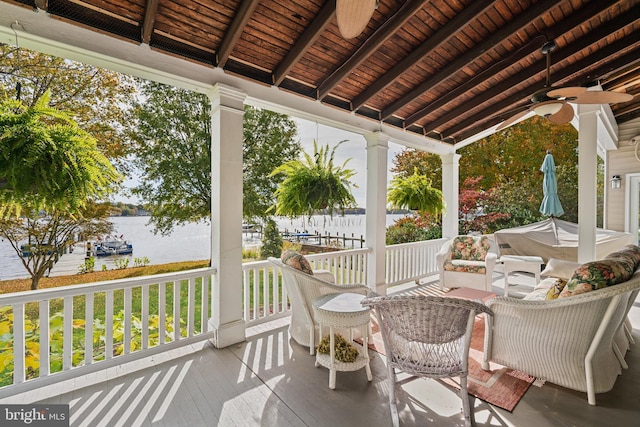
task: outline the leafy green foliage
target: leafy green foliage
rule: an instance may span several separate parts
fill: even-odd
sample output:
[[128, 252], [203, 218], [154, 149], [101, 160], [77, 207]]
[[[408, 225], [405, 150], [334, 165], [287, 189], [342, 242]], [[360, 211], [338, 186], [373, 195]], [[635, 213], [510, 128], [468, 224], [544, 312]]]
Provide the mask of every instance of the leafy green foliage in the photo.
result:
[[263, 259], [270, 257], [280, 258], [282, 252], [283, 240], [278, 229], [276, 222], [271, 218], [266, 221], [260, 254]]
[[28, 106], [34, 106], [48, 90], [51, 94], [49, 105], [57, 109], [72, 112], [73, 117], [82, 129], [94, 136], [100, 149], [114, 162], [125, 154], [124, 150], [126, 143], [125, 132], [129, 124], [127, 112], [135, 91], [134, 81], [132, 77], [109, 70], [12, 46], [0, 44], [0, 99], [9, 98], [16, 99], [16, 83], [21, 82], [21, 101]]
[[275, 210], [275, 215], [291, 217], [304, 216], [310, 217], [316, 213], [321, 211], [331, 215], [338, 209], [342, 211], [349, 207], [355, 207], [355, 199], [351, 192], [351, 186], [356, 186], [349, 180], [356, 174], [355, 170], [345, 168], [350, 159], [346, 160], [342, 166], [334, 166], [334, 159], [335, 151], [344, 141], [340, 142], [329, 152], [329, 144], [318, 149], [318, 144], [314, 139], [314, 157], [303, 151], [304, 160], [291, 160], [276, 168], [271, 174], [273, 176], [284, 175], [284, 180], [275, 192], [277, 199]]
[[0, 191], [0, 215], [20, 217], [22, 209], [47, 210], [56, 209], [65, 211], [72, 215], [77, 214], [90, 200], [105, 197], [114, 189], [114, 185], [119, 182], [120, 176], [98, 148], [95, 138], [80, 128], [76, 122], [72, 120], [68, 114], [48, 106], [50, 95], [48, 91], [32, 106], [27, 106], [20, 101], [5, 99], [0, 104], [0, 179], [4, 184]]
[[[135, 132], [131, 133], [133, 164], [139, 172], [140, 184], [131, 191], [146, 203], [151, 213], [151, 224], [163, 235], [170, 234], [174, 226], [190, 222], [209, 221], [211, 213], [211, 130], [210, 103], [207, 96], [189, 91], [152, 82], [140, 82], [141, 100], [135, 108], [132, 120], [135, 124]], [[294, 139], [297, 131], [294, 122], [284, 115], [245, 106], [243, 157], [244, 191], [243, 216], [249, 220], [256, 218], [264, 218], [266, 209], [276, 200], [273, 195], [279, 178], [268, 176], [274, 167], [297, 156], [300, 146]]]
[[430, 181], [426, 175], [419, 174], [417, 167], [413, 174], [408, 177], [397, 175], [392, 179], [387, 198], [394, 208], [405, 208], [425, 214], [431, 214], [436, 215], [442, 212], [445, 208], [444, 198], [441, 191], [432, 187]]
[[386, 244], [390, 245], [413, 242], [425, 240], [437, 239], [442, 237], [442, 230], [441, 225], [434, 216], [428, 215], [423, 216], [418, 214], [413, 216], [406, 216], [396, 220], [393, 225], [387, 227], [386, 234]]
[[267, 221], [267, 211], [275, 202], [274, 194], [282, 177], [271, 176], [271, 172], [286, 161], [297, 159], [301, 151], [300, 143], [296, 141], [297, 129], [295, 122], [285, 115], [248, 106], [244, 109], [243, 154], [243, 218], [247, 221], [251, 222], [258, 218]]

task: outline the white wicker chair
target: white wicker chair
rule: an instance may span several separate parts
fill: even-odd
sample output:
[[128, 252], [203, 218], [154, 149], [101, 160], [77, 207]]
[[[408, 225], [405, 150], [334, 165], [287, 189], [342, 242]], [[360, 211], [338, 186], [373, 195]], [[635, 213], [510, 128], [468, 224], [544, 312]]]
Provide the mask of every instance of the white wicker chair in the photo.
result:
[[[444, 244], [439, 252], [436, 256], [436, 264], [439, 269], [440, 286], [442, 290], [444, 288], [464, 287], [483, 290], [491, 292], [493, 271], [497, 260], [497, 252], [495, 249], [495, 244], [485, 236], [456, 236]], [[465, 255], [455, 251], [455, 246], [467, 240], [473, 241], [474, 248], [471, 252], [466, 254], [469, 258], [465, 258]], [[483, 259], [477, 259], [480, 252], [478, 249], [481, 242], [489, 244], [489, 248]]]
[[494, 312], [493, 319], [489, 319], [485, 332], [485, 339], [483, 369], [489, 369], [489, 360], [567, 388], [587, 393], [589, 404], [596, 405], [595, 394], [611, 390], [624, 364], [623, 356], [629, 343], [621, 344], [615, 342], [621, 339], [627, 341], [623, 328], [626, 317], [640, 289], [640, 272], [636, 272], [629, 281], [602, 289], [566, 298], [539, 301], [500, 297], [491, 300], [486, 303]]
[[460, 377], [460, 393], [466, 425], [471, 425], [469, 398], [467, 392], [468, 358], [469, 348], [476, 314], [485, 313], [491, 314], [491, 309], [479, 302], [454, 298], [415, 295], [411, 296], [370, 297], [363, 300], [362, 304], [374, 309], [382, 334], [387, 361], [388, 374], [390, 383], [389, 390], [390, 408], [394, 427], [399, 425], [399, 418], [396, 400], [396, 369], [415, 377], [440, 378]]
[[312, 302], [322, 296], [332, 294], [348, 292], [366, 295], [370, 289], [364, 284], [353, 284], [337, 285], [326, 279], [331, 279], [332, 275], [324, 270], [318, 274], [310, 275], [284, 264], [278, 259], [270, 257], [269, 261], [281, 270], [284, 285], [290, 300], [292, 313], [289, 331], [292, 338], [301, 345], [309, 347], [311, 356], [315, 353], [315, 346], [319, 339], [319, 328], [314, 316]]

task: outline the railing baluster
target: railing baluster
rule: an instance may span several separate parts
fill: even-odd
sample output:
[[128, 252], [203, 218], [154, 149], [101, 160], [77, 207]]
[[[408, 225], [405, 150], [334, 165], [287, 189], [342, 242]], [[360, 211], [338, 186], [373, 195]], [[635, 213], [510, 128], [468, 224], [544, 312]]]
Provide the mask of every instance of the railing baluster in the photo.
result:
[[124, 344], [124, 349], [123, 354], [129, 354], [131, 351], [131, 339], [132, 317], [132, 289], [128, 286], [124, 291], [124, 317], [123, 321], [124, 327], [124, 332], [123, 336]]
[[160, 282], [158, 285], [158, 339], [159, 345], [164, 345], [166, 341], [166, 283]]
[[178, 341], [181, 339], [180, 318], [180, 299], [181, 289], [180, 291], [181, 286], [180, 281], [174, 279], [173, 286], [174, 290], [173, 295], [173, 305], [174, 327], [174, 341]]
[[14, 343], [13, 347], [14, 365], [14, 383], [21, 383], [26, 380], [25, 367], [25, 351], [26, 347], [25, 332], [25, 309], [24, 304], [13, 304], [13, 331]]
[[201, 295], [201, 333], [204, 333], [208, 331], [208, 310], [209, 312], [208, 303], [209, 280], [206, 276], [202, 276], [201, 279], [202, 286]]
[[187, 322], [187, 333], [188, 337], [192, 337], [194, 335], [195, 317], [195, 278], [190, 278], [188, 284]]
[[142, 286], [141, 299], [142, 297], [141, 306], [141, 321], [142, 325], [141, 338], [141, 348], [146, 350], [149, 346], [149, 285], [146, 284]]
[[64, 299], [64, 312], [63, 335], [63, 370], [69, 370], [72, 366], [73, 344], [73, 296], [66, 296]]
[[112, 359], [114, 350], [113, 347], [114, 310], [114, 294], [112, 290], [107, 290], [105, 296], [105, 359]]
[[93, 336], [94, 314], [94, 293], [92, 292], [85, 295], [85, 361], [85, 365], [90, 365], [93, 361]]
[[40, 361], [39, 376], [44, 377], [50, 375], [50, 345], [49, 308], [49, 300], [41, 300], [39, 303], [39, 312], [40, 334], [39, 338], [40, 352]]

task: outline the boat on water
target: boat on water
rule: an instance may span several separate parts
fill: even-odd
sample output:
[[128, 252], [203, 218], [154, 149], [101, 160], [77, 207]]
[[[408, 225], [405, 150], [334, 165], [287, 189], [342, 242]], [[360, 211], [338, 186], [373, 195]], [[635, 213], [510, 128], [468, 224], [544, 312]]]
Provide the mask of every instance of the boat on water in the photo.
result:
[[93, 254], [98, 257], [102, 256], [123, 255], [129, 255], [133, 253], [133, 243], [123, 239], [121, 235], [120, 237], [114, 236], [109, 236], [103, 239], [99, 239], [95, 242], [93, 242]]

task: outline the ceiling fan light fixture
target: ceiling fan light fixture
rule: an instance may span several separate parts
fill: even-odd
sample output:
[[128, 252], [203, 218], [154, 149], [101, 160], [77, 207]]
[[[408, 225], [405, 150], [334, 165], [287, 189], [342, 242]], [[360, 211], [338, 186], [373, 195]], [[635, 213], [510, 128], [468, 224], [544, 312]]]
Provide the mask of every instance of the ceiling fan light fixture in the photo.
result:
[[341, 34], [345, 39], [350, 39], [358, 36], [367, 26], [377, 6], [377, 0], [336, 0], [336, 15], [338, 28]]
[[548, 117], [558, 112], [563, 107], [564, 103], [559, 101], [557, 102], [552, 101], [543, 103], [536, 105], [531, 108], [538, 116]]

